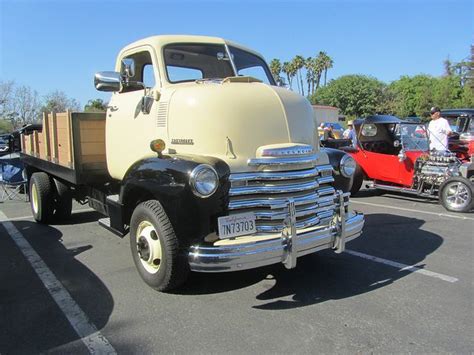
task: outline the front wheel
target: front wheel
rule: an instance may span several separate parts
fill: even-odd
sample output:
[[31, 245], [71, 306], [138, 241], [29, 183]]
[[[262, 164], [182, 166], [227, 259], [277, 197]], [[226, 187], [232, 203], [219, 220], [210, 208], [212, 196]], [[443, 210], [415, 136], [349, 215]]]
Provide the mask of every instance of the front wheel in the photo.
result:
[[447, 210], [455, 212], [467, 212], [471, 210], [474, 206], [473, 198], [474, 192], [474, 184], [469, 180], [463, 177], [454, 177], [449, 179], [444, 182], [440, 189], [440, 199], [442, 204]]
[[358, 163], [356, 166], [356, 168], [354, 174], [352, 185], [350, 191], [352, 196], [356, 195], [359, 191], [363, 183], [364, 176], [361, 168]]
[[132, 215], [130, 225], [130, 245], [133, 258], [138, 271], [143, 280], [151, 287], [159, 291], [166, 292], [177, 288], [186, 281], [189, 271], [189, 265], [185, 253], [181, 251], [179, 241], [167, 216], [161, 204], [156, 200], [149, 200], [138, 205], [135, 209]]

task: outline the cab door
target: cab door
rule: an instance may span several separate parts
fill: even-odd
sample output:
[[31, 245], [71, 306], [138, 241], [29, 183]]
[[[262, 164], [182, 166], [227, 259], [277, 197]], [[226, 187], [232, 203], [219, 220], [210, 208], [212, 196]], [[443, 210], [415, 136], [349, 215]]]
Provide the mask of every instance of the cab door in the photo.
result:
[[[156, 120], [159, 102], [153, 97], [160, 97], [154, 93], [158, 90], [156, 81], [158, 69], [152, 47], [142, 47], [123, 54], [121, 59], [125, 59], [134, 70], [129, 80], [130, 85], [124, 86], [123, 91], [113, 94], [108, 106], [107, 113], [106, 127], [107, 133], [106, 138], [107, 164], [109, 172], [112, 177], [120, 180], [134, 163], [144, 158], [157, 155], [150, 150], [150, 142], [157, 137], [157, 127]], [[143, 101], [146, 96], [147, 110], [143, 109]], [[145, 88], [139, 83], [145, 83]], [[125, 71], [122, 66], [121, 71]]]

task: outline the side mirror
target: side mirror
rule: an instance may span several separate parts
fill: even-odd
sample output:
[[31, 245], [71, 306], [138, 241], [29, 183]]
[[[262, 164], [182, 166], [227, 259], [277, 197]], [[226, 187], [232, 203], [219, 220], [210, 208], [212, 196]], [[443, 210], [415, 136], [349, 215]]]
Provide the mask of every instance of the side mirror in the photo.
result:
[[129, 58], [124, 58], [126, 59], [122, 59], [121, 66], [121, 71], [122, 75], [127, 78], [131, 78], [135, 76], [135, 63], [133, 59]]
[[406, 155], [404, 150], [403, 149], [399, 151], [398, 158], [401, 163], [402, 162], [406, 159]]
[[115, 72], [111, 71], [100, 72], [96, 73], [94, 79], [94, 83], [96, 90], [100, 91], [111, 92], [117, 92], [121, 91], [122, 87], [122, 79], [120, 73]]

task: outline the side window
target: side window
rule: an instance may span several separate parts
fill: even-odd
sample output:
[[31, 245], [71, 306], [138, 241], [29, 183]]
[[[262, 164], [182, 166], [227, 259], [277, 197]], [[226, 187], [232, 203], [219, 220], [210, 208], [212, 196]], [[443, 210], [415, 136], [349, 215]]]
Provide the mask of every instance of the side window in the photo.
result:
[[155, 86], [155, 78], [154, 74], [153, 65], [151, 64], [147, 64], [144, 66], [143, 73], [143, 83], [144, 83], [146, 87], [150, 88]]
[[[127, 61], [133, 69], [133, 75], [130, 79], [130, 84], [122, 90], [122, 93], [130, 92], [139, 90], [143, 90], [143, 86], [137, 83], [144, 83], [146, 87], [153, 87], [155, 84], [155, 79], [152, 60], [150, 52], [146, 51], [135, 53], [127, 56], [121, 59]], [[124, 74], [124, 67], [122, 64], [121, 73]]]

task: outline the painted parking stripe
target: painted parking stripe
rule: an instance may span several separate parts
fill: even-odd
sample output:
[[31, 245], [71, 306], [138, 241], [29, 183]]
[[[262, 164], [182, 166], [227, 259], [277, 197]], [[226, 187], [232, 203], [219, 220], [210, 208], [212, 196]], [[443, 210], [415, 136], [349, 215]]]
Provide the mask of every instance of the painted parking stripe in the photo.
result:
[[64, 314], [71, 325], [91, 354], [116, 354], [115, 350], [105, 337], [98, 331], [94, 324], [91, 323], [86, 315], [64, 287], [29, 243], [18, 230], [8, 219], [4, 213], [0, 210], [0, 222], [32, 267], [51, 296]]
[[396, 268], [400, 271], [406, 271], [416, 273], [435, 278], [452, 283], [459, 281], [457, 278], [420, 268], [414, 265], [408, 265], [393, 261], [385, 259], [362, 253], [352, 250], [347, 250], [346, 248], [345, 253], [362, 258], [387, 265]]
[[[9, 221], [15, 221], [28, 220], [32, 220], [33, 218], [32, 214], [27, 216], [20, 216], [18, 217], [8, 218]], [[90, 212], [97, 211], [91, 208], [85, 208], [83, 209], [73, 210], [72, 213], [73, 214], [84, 212]]]
[[373, 203], [359, 201], [351, 198], [351, 203], [352, 203], [371, 206], [375, 207], [379, 207], [392, 209], [405, 211], [409, 212], [413, 212], [425, 214], [434, 215], [440, 217], [447, 217], [456, 219], [469, 220], [474, 220], [474, 218], [461, 215], [455, 215], [446, 213], [442, 213], [426, 211], [419, 210], [393, 206]]

